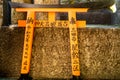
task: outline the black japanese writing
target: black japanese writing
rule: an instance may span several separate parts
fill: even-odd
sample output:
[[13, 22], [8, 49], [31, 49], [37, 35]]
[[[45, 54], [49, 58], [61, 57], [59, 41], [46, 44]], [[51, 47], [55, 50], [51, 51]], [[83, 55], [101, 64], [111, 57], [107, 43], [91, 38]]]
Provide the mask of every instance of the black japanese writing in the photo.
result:
[[29, 23], [33, 24], [34, 20], [30, 17], [28, 17], [27, 22], [28, 23]]
[[73, 59], [79, 58], [78, 52], [77, 51], [73, 51], [72, 56]]
[[35, 26], [40, 27], [68, 27], [69, 25], [67, 21], [57, 21], [53, 22], [45, 21], [39, 21], [41, 20], [35, 22]]
[[79, 71], [79, 65], [73, 65], [73, 71]]
[[75, 24], [76, 20], [75, 22], [75, 18], [72, 17], [70, 22], [71, 24]]
[[25, 66], [24, 65], [23, 70], [27, 70], [27, 66]]

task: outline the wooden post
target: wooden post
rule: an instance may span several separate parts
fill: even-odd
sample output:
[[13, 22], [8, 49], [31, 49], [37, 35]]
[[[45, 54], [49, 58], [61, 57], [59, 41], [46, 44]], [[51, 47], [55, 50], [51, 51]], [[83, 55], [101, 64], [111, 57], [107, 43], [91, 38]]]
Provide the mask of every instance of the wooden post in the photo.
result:
[[29, 77], [30, 65], [31, 58], [32, 46], [33, 36], [34, 28], [35, 14], [34, 12], [30, 11], [28, 11], [27, 14], [26, 26], [25, 33], [24, 44], [23, 53], [22, 62], [21, 71], [21, 75], [20, 80], [29, 80], [32, 78]]
[[71, 57], [71, 62], [72, 70], [73, 80], [79, 80], [80, 76], [80, 68], [79, 59], [78, 46], [78, 40], [77, 33], [76, 20], [76, 12], [72, 11], [69, 11], [69, 18], [70, 24], [69, 24], [70, 38], [70, 43]]

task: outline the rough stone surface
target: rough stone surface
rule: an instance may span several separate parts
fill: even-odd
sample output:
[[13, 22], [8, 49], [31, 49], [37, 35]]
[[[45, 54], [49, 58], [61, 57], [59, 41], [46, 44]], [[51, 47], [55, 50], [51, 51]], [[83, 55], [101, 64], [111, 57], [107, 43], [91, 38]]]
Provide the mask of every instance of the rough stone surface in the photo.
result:
[[[40, 0], [34, 0], [34, 4], [49, 5], [54, 5], [59, 4], [59, 0], [44, 0], [38, 1]], [[46, 12], [42, 13], [37, 13], [36, 15], [36, 19], [39, 20], [47, 20], [48, 18], [48, 13], [44, 13]]]
[[[12, 9], [12, 24], [16, 24], [19, 18], [20, 19], [23, 20], [21, 19], [26, 19], [26, 13], [18, 13], [14, 10], [16, 9]], [[55, 5], [53, 4], [58, 4], [58, 0], [35, 0], [34, 3], [36, 4], [40, 4], [45, 5], [52, 4]], [[47, 13], [37, 13], [36, 16], [37, 14], [36, 19], [37, 19], [40, 20], [38, 19], [47, 20]], [[19, 2], [24, 3], [22, 2], [27, 3], [31, 3], [31, 1], [29, 0], [12, 0], [12, 2]]]
[[[96, 8], [102, 8], [109, 7], [115, 3], [115, 0], [61, 0], [61, 4], [75, 4], [84, 3], [88, 3], [84, 5], [87, 7]], [[93, 3], [92, 5], [90, 4]], [[95, 3], [95, 4], [94, 5], [94, 3]]]
[[110, 30], [111, 29], [106, 30], [102, 29], [90, 29], [89, 31], [87, 30], [79, 30], [78, 33], [80, 33], [79, 40], [79, 44], [80, 42], [79, 46], [81, 47], [79, 47], [81, 63], [81, 75], [83, 78], [102, 79], [120, 79], [119, 75], [120, 75], [119, 69], [117, 68], [120, 68], [119, 59], [120, 54], [119, 56], [119, 54], [120, 52], [118, 48], [120, 48], [120, 40], [119, 42], [120, 37], [119, 30], [112, 29]]
[[[112, 22], [111, 15], [113, 15], [113, 13], [109, 12], [104, 12], [94, 11], [94, 12], [80, 13], [79, 13], [77, 17], [79, 21], [80, 20], [86, 20], [86, 23], [89, 24], [111, 24]], [[105, 10], [104, 9], [104, 11], [105, 11]]]
[[54, 5], [55, 3], [55, 5], [59, 3], [59, 0], [34, 0], [34, 4], [38, 4], [49, 5]]
[[116, 4], [117, 10], [120, 10], [120, 0], [116, 0]]
[[120, 23], [120, 0], [114, 0], [116, 1], [115, 5], [116, 3], [116, 9], [117, 9], [115, 13], [114, 14], [113, 16], [112, 14], [112, 23], [116, 25], [119, 25]]
[[23, 29], [21, 30], [22, 29], [11, 31], [13, 30], [7, 29], [0, 29], [0, 34], [1, 32], [0, 38], [0, 42], [2, 42], [0, 45], [0, 58], [1, 56], [0, 61], [0, 67], [1, 65], [0, 70], [0, 77], [15, 77], [19, 76], [20, 72], [21, 60], [22, 53], [22, 49], [23, 41], [22, 41], [24, 38], [22, 34], [24, 34], [24, 30]]
[[2, 3], [3, 5], [3, 0], [0, 0], [0, 27], [2, 25], [2, 21], [3, 13], [3, 7]]
[[[86, 23], [89, 24], [112, 24], [112, 15], [115, 19], [114, 13], [109, 9], [89, 9], [87, 13], [77, 13], [77, 20], [86, 20]], [[57, 15], [58, 19], [63, 20], [68, 20], [68, 14], [66, 13], [61, 13]], [[116, 20], [118, 20], [117, 18]]]
[[[78, 34], [79, 50], [80, 58], [81, 74], [81, 78], [86, 79], [120, 79], [120, 52], [120, 29], [98, 29], [89, 28], [85, 29], [78, 29]], [[31, 67], [30, 74], [34, 79], [45, 78], [66, 78], [68, 79], [72, 77], [71, 68], [70, 48], [69, 37], [69, 29], [67, 28], [36, 28], [34, 34], [34, 39], [32, 52]], [[18, 78], [20, 74], [21, 60], [23, 47], [24, 33], [24, 28], [14, 28], [16, 29], [1, 28], [0, 31], [0, 77], [16, 77]]]
[[[11, 15], [11, 24], [17, 24], [17, 21], [20, 20], [25, 20], [26, 18], [26, 13], [20, 13], [16, 12], [14, 8], [12, 8]], [[13, 2], [26, 3], [31, 3], [31, 0], [10, 0]]]
[[120, 10], [117, 10], [114, 14], [113, 16], [112, 14], [112, 23], [116, 25], [120, 26]]

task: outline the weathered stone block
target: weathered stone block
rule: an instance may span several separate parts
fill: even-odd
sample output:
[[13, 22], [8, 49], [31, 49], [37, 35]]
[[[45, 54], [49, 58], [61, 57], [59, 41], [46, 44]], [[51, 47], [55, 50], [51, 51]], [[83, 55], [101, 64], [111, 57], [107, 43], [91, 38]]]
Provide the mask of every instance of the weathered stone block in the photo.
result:
[[112, 24], [112, 20], [111, 15], [112, 17], [113, 13], [110, 9], [98, 9], [94, 10], [90, 10], [86, 13], [78, 13], [77, 18], [79, 20], [86, 20], [87, 24], [110, 24], [108, 25]]
[[61, 4], [83, 4], [83, 2], [85, 7], [94, 8], [108, 8], [115, 3], [115, 0], [61, 0]]
[[[88, 12], [84, 13], [77, 13], [77, 20], [85, 20], [87, 24], [110, 24], [108, 25], [112, 24], [112, 16], [115, 14], [109, 9], [89, 9]], [[64, 20], [68, 20], [68, 14], [66, 13], [61, 13], [57, 14], [56, 18], [57, 16], [57, 19]]]
[[[88, 28], [86, 29], [78, 29], [78, 37], [79, 47], [81, 74], [81, 78], [86, 79], [120, 79], [120, 53], [120, 29], [98, 29]], [[69, 33], [69, 29], [67, 28], [36, 28], [34, 34], [33, 47], [32, 52], [31, 67], [30, 74], [34, 79], [45, 78], [66, 78], [68, 79], [72, 77], [71, 68], [70, 48]], [[22, 54], [24, 37], [24, 28], [15, 28], [14, 30], [6, 28], [1, 28], [0, 31], [0, 77], [17, 77], [17, 79], [20, 75], [20, 71]]]
[[117, 10], [120, 10], [120, 0], [116, 0], [116, 4]]
[[2, 20], [3, 16], [3, 0], [0, 0], [0, 27], [2, 24], [3, 18]]

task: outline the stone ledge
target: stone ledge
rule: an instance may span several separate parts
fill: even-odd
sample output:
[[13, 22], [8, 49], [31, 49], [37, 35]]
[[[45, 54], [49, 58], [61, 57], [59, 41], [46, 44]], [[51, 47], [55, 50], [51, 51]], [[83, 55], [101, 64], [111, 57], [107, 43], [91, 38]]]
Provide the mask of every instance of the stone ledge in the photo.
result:
[[[81, 78], [86, 79], [120, 79], [120, 33], [120, 29], [100, 29], [90, 28], [88, 29], [78, 29], [79, 49], [80, 58], [81, 72]], [[71, 66], [69, 40], [69, 29], [59, 28], [36, 28], [35, 30], [32, 54], [32, 58], [30, 75], [35, 79], [44, 78], [61, 78], [68, 79], [72, 77], [71, 70]], [[24, 33], [24, 28], [14, 28], [13, 30], [8, 28], [1, 28], [0, 31], [0, 77], [17, 77], [17, 79], [20, 75], [21, 60], [23, 47]]]

